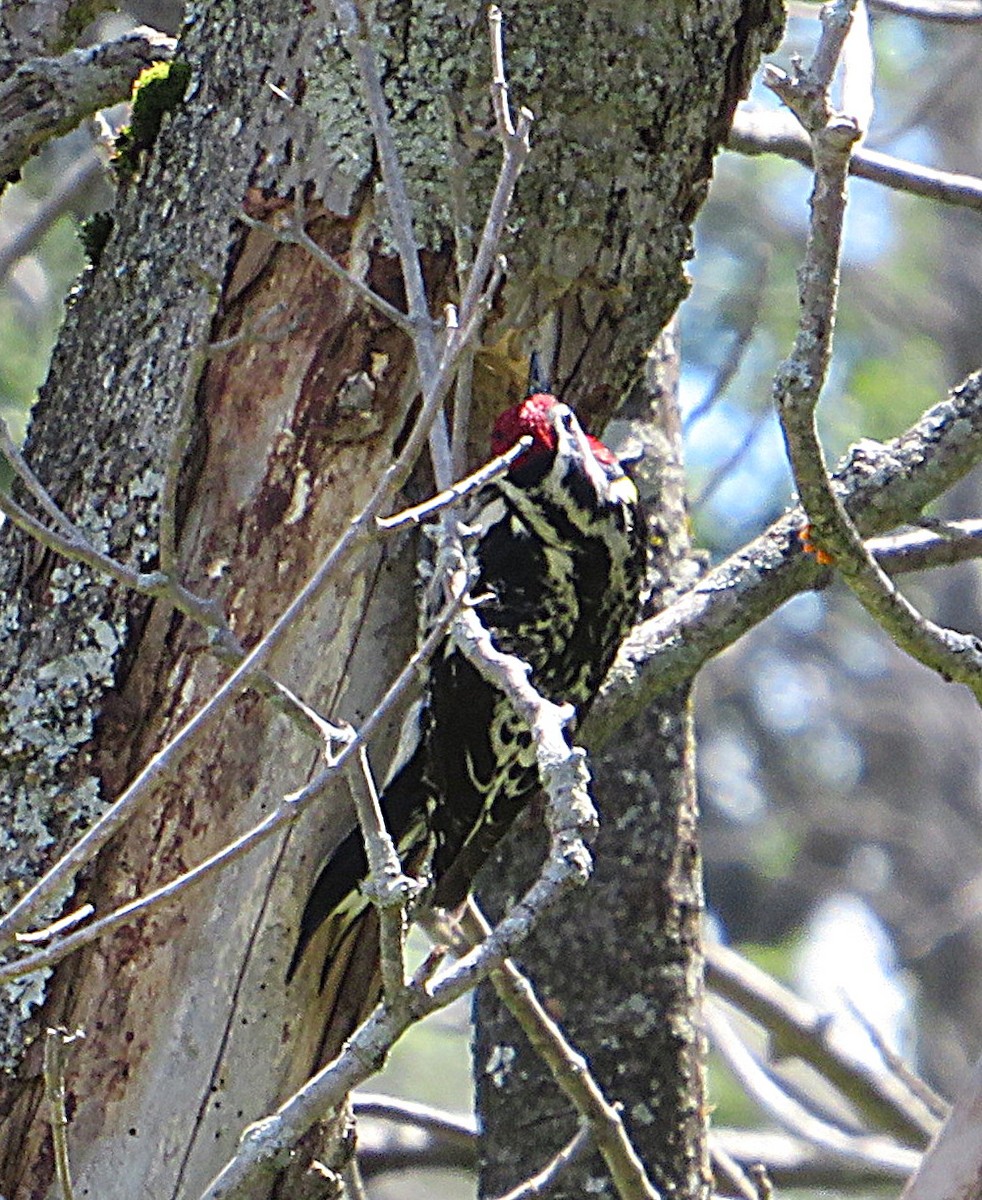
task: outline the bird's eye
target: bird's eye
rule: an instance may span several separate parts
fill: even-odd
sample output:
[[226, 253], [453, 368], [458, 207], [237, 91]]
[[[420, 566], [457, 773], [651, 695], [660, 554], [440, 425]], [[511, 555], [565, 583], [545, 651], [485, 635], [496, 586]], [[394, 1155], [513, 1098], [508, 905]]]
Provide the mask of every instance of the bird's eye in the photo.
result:
[[575, 418], [572, 410], [566, 405], [559, 405], [559, 417], [563, 426], [567, 431], [571, 431]]

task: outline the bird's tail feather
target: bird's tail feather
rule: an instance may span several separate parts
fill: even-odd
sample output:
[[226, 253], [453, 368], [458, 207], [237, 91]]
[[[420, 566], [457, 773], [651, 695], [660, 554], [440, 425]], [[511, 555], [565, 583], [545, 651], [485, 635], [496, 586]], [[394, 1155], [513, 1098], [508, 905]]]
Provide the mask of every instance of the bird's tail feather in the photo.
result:
[[381, 975], [379, 963], [379, 930], [377, 909], [369, 904], [353, 918], [325, 965], [319, 996], [324, 1006], [322, 1035], [318, 1055], [318, 1066], [322, 1066], [337, 1056], [345, 1042], [374, 1009], [381, 999]]

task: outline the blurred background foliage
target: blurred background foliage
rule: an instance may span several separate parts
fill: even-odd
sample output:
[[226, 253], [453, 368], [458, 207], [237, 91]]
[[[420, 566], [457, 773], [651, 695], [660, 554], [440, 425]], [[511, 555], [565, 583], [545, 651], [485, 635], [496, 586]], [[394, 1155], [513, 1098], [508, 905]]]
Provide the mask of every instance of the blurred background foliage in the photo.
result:
[[[711, 929], [833, 1013], [854, 1046], [872, 1050], [857, 1011], [949, 1096], [982, 1047], [982, 821], [979, 715], [970, 697], [899, 654], [840, 587], [796, 599], [703, 672], [697, 687], [699, 771]], [[715, 561], [763, 529], [791, 500], [788, 469], [770, 395], [771, 377], [790, 347], [797, 318], [795, 271], [802, 255], [810, 177], [802, 167], [775, 157], [723, 153], [696, 233], [691, 296], [682, 309], [682, 400], [695, 539]], [[826, 450], [833, 459], [858, 437], [887, 438], [900, 432], [980, 362], [982, 215], [853, 181], [835, 359], [821, 414]], [[83, 259], [76, 232], [79, 218], [110, 204], [109, 188], [87, 128], [45, 147], [7, 192], [0, 213], [0, 413], [20, 435]], [[955, 173], [982, 174], [982, 24], [933, 24], [873, 9], [877, 109], [867, 146]], [[415, 1030], [376, 1087], [453, 1109], [470, 1106], [465, 1007]], [[931, 617], [965, 631], [980, 631], [978, 568], [971, 564], [904, 580], [904, 586]], [[713, 1064], [717, 1124], [764, 1122], [719, 1064]], [[817, 6], [794, 5], [779, 65], [815, 44]], [[474, 1190], [466, 1177], [444, 1175], [372, 1194], [466, 1196]], [[980, 510], [979, 479], [972, 477], [942, 502], [944, 515], [973, 516]], [[174, 31], [180, 19], [177, 5], [135, 8], [132, 18]], [[758, 84], [749, 103], [775, 109], [775, 100]]]

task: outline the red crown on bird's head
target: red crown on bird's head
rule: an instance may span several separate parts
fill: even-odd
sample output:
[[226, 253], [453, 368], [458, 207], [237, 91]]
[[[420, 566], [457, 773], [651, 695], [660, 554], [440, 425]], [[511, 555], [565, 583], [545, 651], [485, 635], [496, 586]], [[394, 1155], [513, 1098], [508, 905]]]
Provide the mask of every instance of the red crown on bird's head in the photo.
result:
[[[541, 455], [554, 453], [557, 445], [555, 422], [555, 408], [563, 403], [549, 393], [534, 393], [520, 403], [502, 412], [497, 419], [491, 434], [491, 450], [494, 455], [505, 453], [523, 436], [532, 436], [534, 445], [513, 464], [512, 470], [529, 465], [537, 460]], [[597, 461], [606, 467], [619, 467], [617, 457], [600, 441], [584, 431], [588, 443]]]

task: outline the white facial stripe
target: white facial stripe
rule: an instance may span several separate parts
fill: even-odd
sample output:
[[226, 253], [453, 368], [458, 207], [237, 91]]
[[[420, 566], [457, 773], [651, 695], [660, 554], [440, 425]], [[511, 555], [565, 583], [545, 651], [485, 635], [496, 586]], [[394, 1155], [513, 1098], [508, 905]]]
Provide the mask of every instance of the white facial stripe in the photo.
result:
[[564, 458], [575, 457], [581, 461], [584, 472], [598, 496], [602, 496], [608, 488], [609, 482], [603, 468], [598, 462], [575, 415], [566, 404], [556, 404], [554, 412], [553, 421], [558, 443], [557, 463]]

